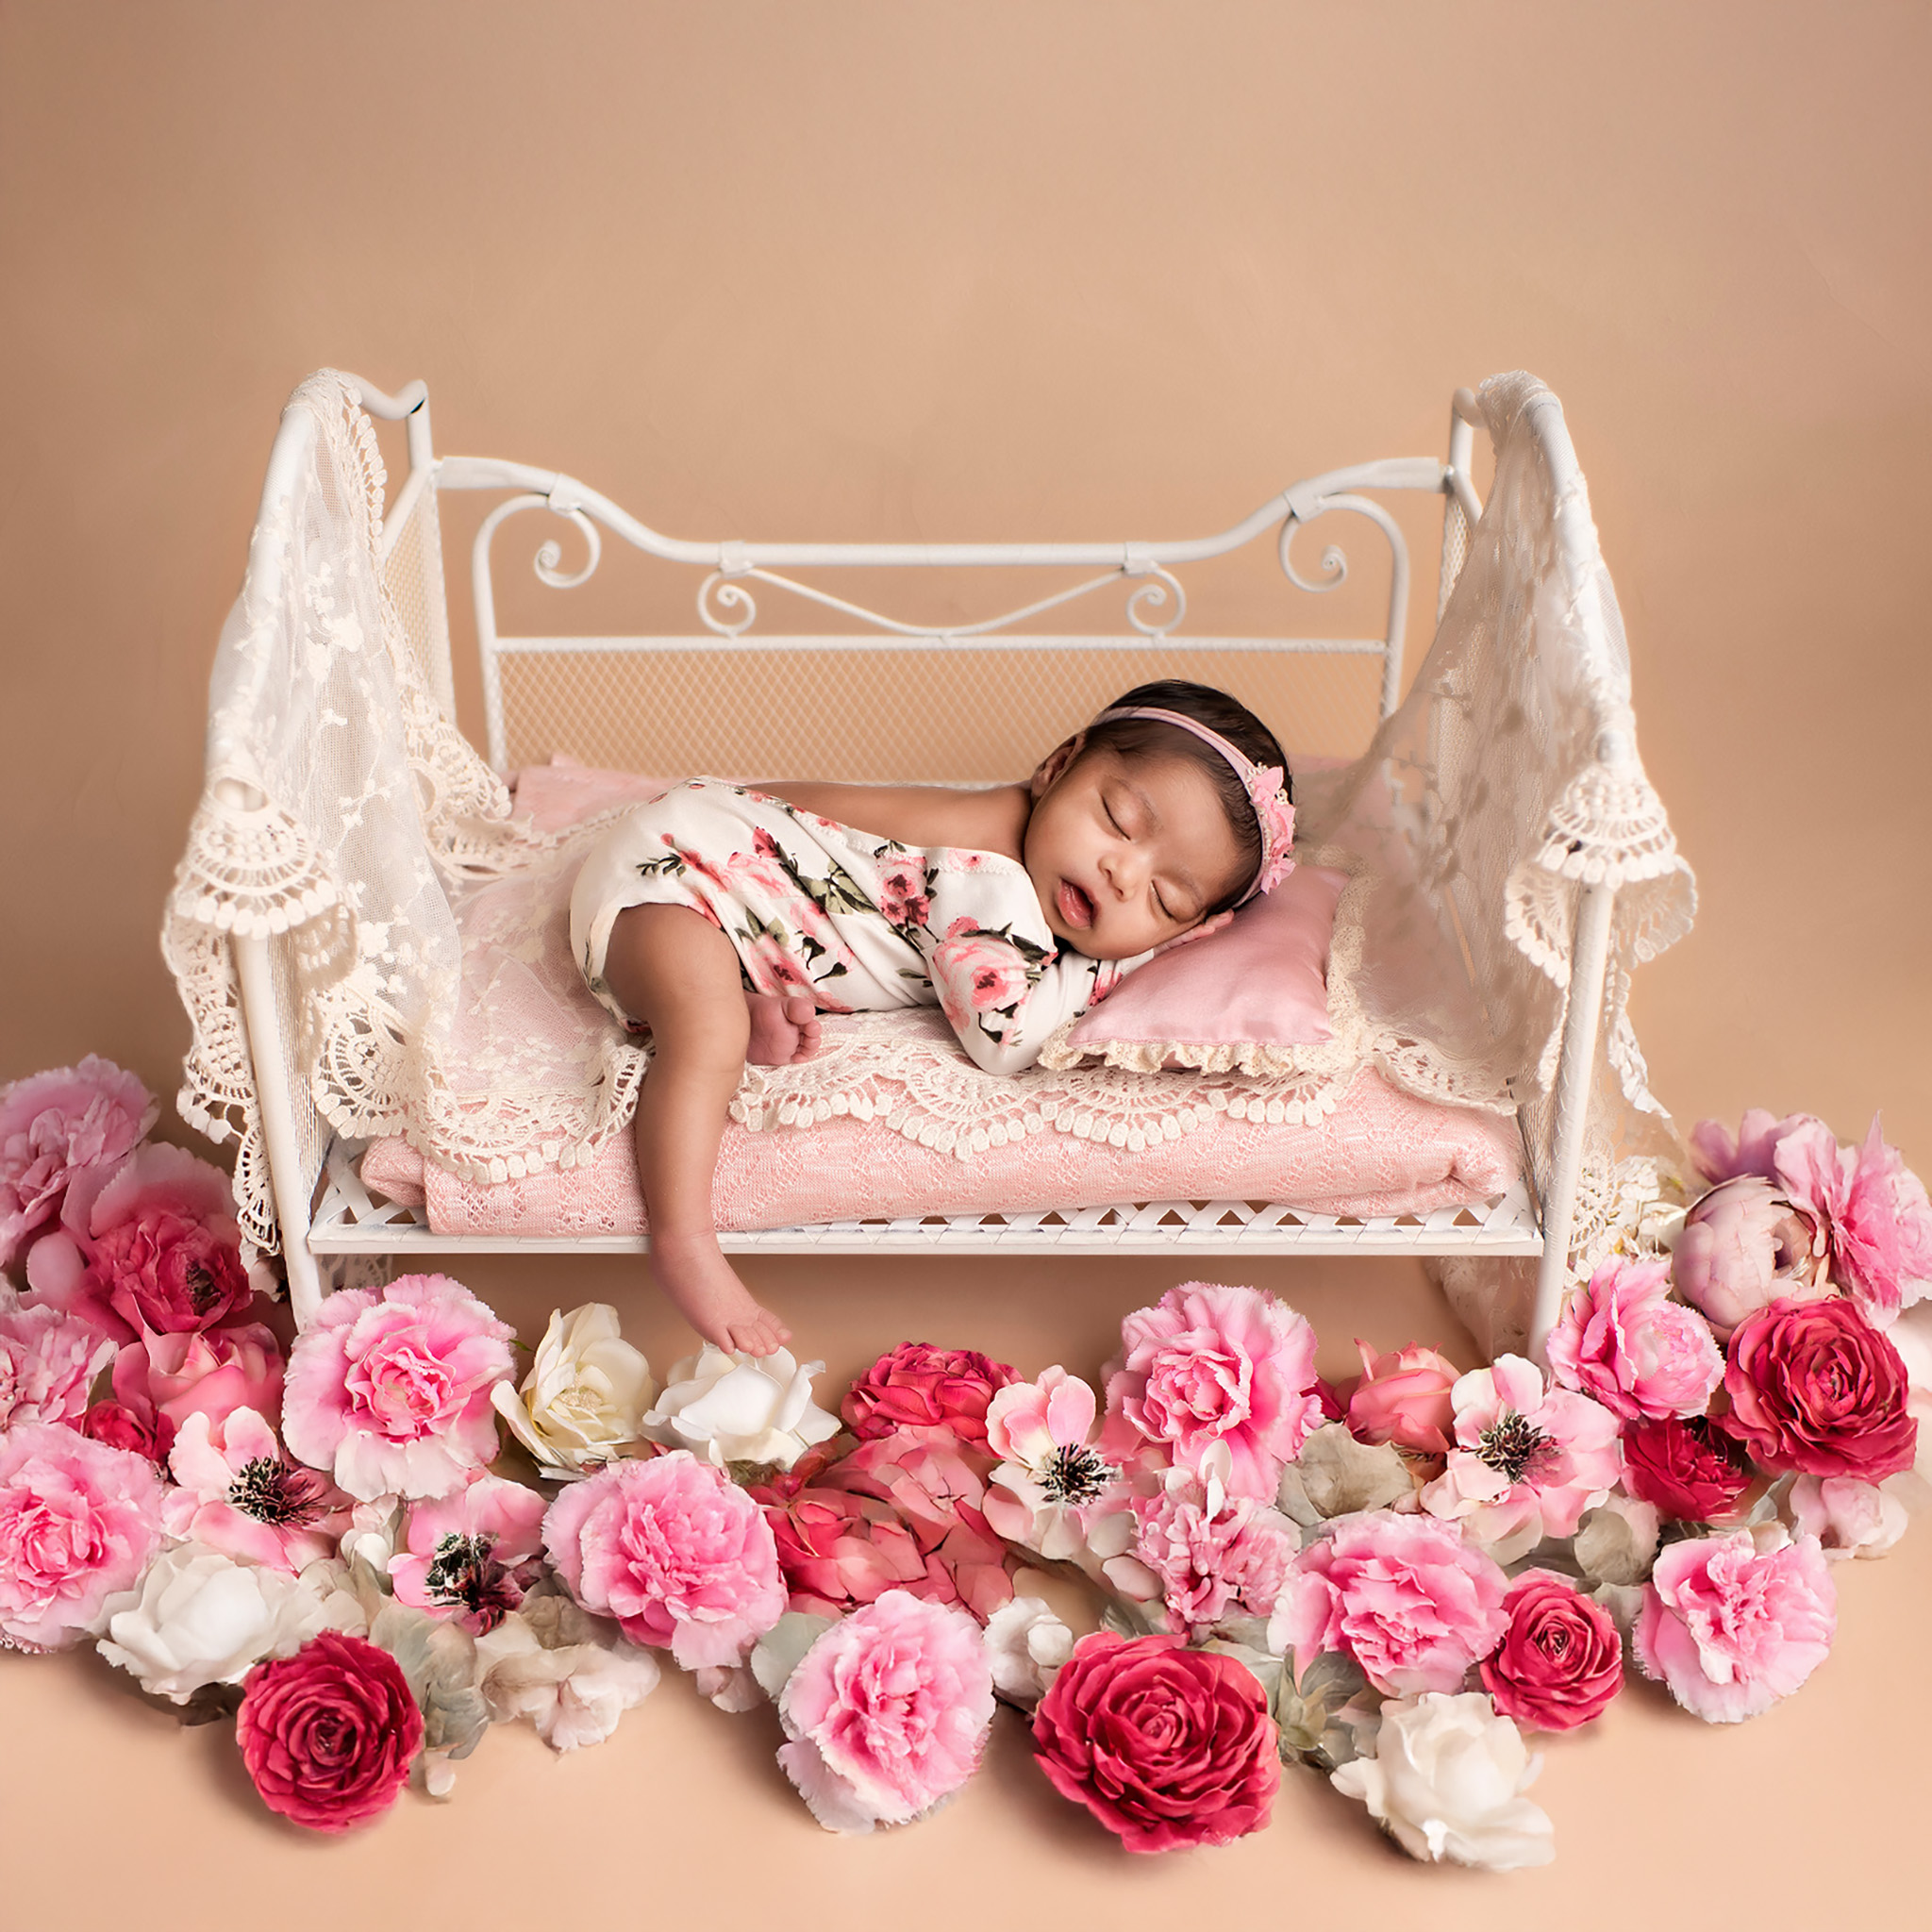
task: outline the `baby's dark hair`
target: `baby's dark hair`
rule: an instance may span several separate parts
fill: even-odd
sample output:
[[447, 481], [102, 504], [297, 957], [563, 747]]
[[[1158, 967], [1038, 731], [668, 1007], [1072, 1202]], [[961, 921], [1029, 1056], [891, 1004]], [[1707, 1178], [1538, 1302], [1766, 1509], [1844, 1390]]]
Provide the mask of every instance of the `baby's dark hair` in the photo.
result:
[[[1183, 729], [1156, 719], [1113, 719], [1090, 727], [1080, 757], [1104, 747], [1125, 758], [1153, 754], [1191, 758], [1213, 783], [1243, 858], [1241, 879], [1232, 891], [1208, 909], [1209, 915], [1234, 904], [1246, 890], [1262, 859], [1262, 841], [1254, 808], [1237, 772], [1214, 748]], [[1292, 803], [1292, 791], [1284, 750], [1269, 727], [1233, 696], [1213, 687], [1181, 679], [1162, 679], [1135, 687], [1102, 708], [1159, 708], [1182, 714], [1219, 734], [1257, 766], [1282, 768], [1284, 788]]]

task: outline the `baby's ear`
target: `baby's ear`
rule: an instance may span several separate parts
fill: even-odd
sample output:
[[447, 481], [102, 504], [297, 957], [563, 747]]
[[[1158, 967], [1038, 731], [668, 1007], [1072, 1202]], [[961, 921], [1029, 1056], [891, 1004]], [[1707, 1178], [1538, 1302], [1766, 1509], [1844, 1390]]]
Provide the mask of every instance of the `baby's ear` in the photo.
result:
[[1083, 728], [1056, 747], [1039, 765], [1032, 775], [1029, 788], [1032, 797], [1037, 799], [1059, 778], [1086, 742], [1087, 732]]

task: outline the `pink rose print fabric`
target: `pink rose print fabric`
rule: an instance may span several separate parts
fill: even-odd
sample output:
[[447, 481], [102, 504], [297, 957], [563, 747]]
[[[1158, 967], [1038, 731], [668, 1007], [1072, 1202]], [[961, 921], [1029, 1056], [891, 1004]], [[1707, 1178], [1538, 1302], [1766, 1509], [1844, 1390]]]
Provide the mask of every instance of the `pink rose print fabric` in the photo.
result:
[[606, 950], [616, 915], [630, 905], [687, 905], [709, 919], [735, 945], [745, 987], [760, 992], [807, 994], [824, 1011], [838, 1013], [938, 1004], [971, 1058], [989, 1073], [1012, 1074], [1031, 1065], [1052, 1031], [1101, 997], [1145, 958], [1101, 962], [1058, 946], [1024, 866], [1001, 855], [946, 847], [914, 848], [824, 819], [752, 790], [709, 777], [693, 779], [625, 814], [587, 854], [572, 893], [572, 948], [592, 993], [625, 1024], [631, 1024], [602, 978]]

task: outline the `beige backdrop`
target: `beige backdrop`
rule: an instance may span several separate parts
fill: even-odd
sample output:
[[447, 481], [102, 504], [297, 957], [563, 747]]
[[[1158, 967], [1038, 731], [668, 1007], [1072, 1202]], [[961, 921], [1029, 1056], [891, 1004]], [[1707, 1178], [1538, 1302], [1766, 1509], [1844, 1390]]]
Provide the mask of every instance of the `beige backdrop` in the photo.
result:
[[[171, 1093], [186, 1032], [156, 953], [158, 912], [196, 791], [204, 685], [281, 401], [314, 365], [431, 383], [440, 445], [569, 467], [675, 533], [872, 538], [1157, 535], [1221, 527], [1298, 475], [1369, 455], [1436, 451], [1455, 385], [1526, 365], [1564, 398], [1630, 628], [1643, 753], [1702, 882], [1699, 930], [1641, 981], [1635, 1008], [1658, 1090], [1687, 1121], [1756, 1104], [1820, 1110], [1850, 1136], [1882, 1105], [1890, 1136], [1932, 1172], [1926, 976], [1929, 422], [1927, 15], [1888, 5], [1448, 5], [834, 0], [677, 5], [8, 3], [0, 7], [0, 341], [10, 380], [0, 577], [8, 836], [0, 852], [0, 1079], [98, 1050]], [[493, 1735], [445, 1809], [418, 1802], [349, 1845], [299, 1841], [253, 1809], [225, 1736], [176, 1731], [79, 1660], [0, 1659], [0, 1929], [111, 1924], [223, 1923], [205, 1888], [305, 1927], [360, 1912], [707, 1916], [713, 1926], [1059, 1924], [1074, 1909], [1231, 1914], [1400, 1911], [1459, 1926], [1507, 1906], [1577, 1924], [1796, 1923], [1914, 1869], [1932, 1535], [1844, 1580], [1842, 1646], [1811, 1688], [1753, 1726], [1711, 1732], [1638, 1692], [1591, 1739], [1556, 1744], [1542, 1788], [1562, 1844], [1553, 1871], [1506, 1883], [1411, 1870], [1308, 1778], [1291, 1778], [1273, 1832], [1231, 1851], [1131, 1865], [1041, 1786], [1010, 1727], [967, 1797], [919, 1831], [861, 1844], [820, 1835], [777, 1777], [766, 1718], [724, 1719], [670, 1683], [600, 1752], [553, 1765], [530, 1737]], [[756, 1275], [835, 1376], [908, 1334], [1093, 1368], [1118, 1315], [1174, 1278], [1161, 1264], [984, 1267], [764, 1263]], [[1255, 1270], [1316, 1316], [1338, 1371], [1351, 1332], [1457, 1340], [1407, 1266]], [[631, 1269], [482, 1262], [465, 1275], [520, 1323], [600, 1293], [661, 1364], [684, 1341]]]

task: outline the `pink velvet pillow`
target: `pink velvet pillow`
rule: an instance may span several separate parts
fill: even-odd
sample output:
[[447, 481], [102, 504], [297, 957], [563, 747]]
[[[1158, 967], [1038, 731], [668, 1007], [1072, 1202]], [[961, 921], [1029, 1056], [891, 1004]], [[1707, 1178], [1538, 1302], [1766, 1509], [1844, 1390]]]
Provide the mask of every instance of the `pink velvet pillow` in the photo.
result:
[[1097, 1055], [1117, 1044], [1191, 1047], [1310, 1044], [1329, 1041], [1325, 970], [1336, 908], [1348, 876], [1339, 870], [1302, 864], [1274, 891], [1242, 908], [1224, 930], [1158, 957], [1132, 974], [1077, 1022], [1065, 1042], [1074, 1051]]

